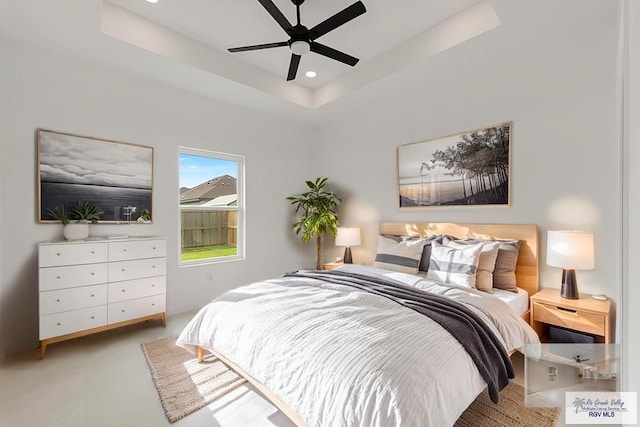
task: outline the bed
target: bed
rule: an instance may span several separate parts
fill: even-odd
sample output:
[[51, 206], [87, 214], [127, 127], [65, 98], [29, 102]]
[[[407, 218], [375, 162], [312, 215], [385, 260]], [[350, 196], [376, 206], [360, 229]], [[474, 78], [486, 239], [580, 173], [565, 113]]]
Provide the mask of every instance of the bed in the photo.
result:
[[[488, 392], [493, 400], [513, 372], [507, 355], [539, 340], [525, 320], [529, 314], [521, 298], [538, 290], [537, 229], [535, 225], [505, 225], [423, 223], [417, 224], [385, 223], [380, 225], [380, 234], [415, 239], [444, 235], [462, 239], [487, 240], [516, 240], [521, 242], [514, 273], [519, 289], [505, 296], [521, 305], [518, 313], [497, 295], [454, 284], [431, 280], [423, 276], [384, 268], [347, 265], [331, 272], [304, 271], [238, 288], [222, 295], [200, 310], [179, 336], [177, 344], [203, 358], [206, 351], [213, 353], [250, 381], [297, 425], [451, 426], [478, 394]], [[467, 328], [477, 330], [478, 344], [468, 336]], [[436, 307], [437, 315], [426, 315], [426, 306]], [[454, 312], [456, 320], [441, 320]], [[451, 326], [464, 323], [472, 326]]]

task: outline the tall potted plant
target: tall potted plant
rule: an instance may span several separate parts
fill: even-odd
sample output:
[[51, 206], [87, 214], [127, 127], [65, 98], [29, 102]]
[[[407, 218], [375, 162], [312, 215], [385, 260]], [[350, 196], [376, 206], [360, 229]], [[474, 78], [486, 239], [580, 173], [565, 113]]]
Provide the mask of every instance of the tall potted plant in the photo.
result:
[[305, 181], [309, 191], [295, 196], [286, 197], [296, 208], [296, 213], [302, 213], [299, 221], [292, 225], [296, 234], [302, 233], [302, 238], [303, 242], [309, 242], [314, 236], [316, 237], [317, 257], [316, 269], [321, 269], [321, 238], [322, 234], [329, 232], [335, 236], [337, 233], [338, 217], [334, 210], [341, 201], [333, 192], [324, 190], [328, 178], [320, 177], [313, 181]]

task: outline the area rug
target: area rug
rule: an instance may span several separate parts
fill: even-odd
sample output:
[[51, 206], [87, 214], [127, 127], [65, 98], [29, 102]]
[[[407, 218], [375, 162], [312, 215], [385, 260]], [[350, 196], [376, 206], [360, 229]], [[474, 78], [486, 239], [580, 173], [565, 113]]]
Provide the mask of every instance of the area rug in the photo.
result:
[[560, 408], [542, 407], [524, 407], [524, 388], [511, 381], [500, 393], [500, 399], [497, 405], [492, 403], [486, 391], [480, 394], [476, 399], [465, 411], [455, 423], [455, 427], [554, 427], [559, 414]]
[[[172, 423], [203, 407], [247, 382], [213, 355], [207, 353], [203, 364], [198, 364], [194, 355], [175, 345], [175, 338], [171, 337], [141, 344], [164, 410], [168, 419]], [[481, 393], [456, 422], [455, 427], [554, 427], [559, 413], [559, 408], [529, 408], [524, 406], [524, 391], [522, 387], [511, 382], [500, 393], [500, 401], [497, 406], [491, 402], [486, 392]]]
[[141, 345], [151, 372], [152, 377], [168, 420], [172, 423], [200, 409], [243, 384], [247, 381], [230, 369], [226, 365], [213, 355], [207, 354], [203, 363], [198, 363], [196, 357], [182, 348], [175, 345], [176, 337], [170, 337], [146, 343]]

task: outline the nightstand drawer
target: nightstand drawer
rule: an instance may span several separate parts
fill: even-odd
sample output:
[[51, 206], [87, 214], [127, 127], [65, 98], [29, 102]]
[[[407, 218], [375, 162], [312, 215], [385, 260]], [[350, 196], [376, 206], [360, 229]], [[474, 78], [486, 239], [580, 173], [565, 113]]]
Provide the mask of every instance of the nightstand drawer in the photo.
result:
[[533, 320], [539, 322], [563, 327], [602, 336], [606, 335], [605, 322], [605, 316], [585, 312], [578, 310], [563, 309], [556, 306], [549, 305], [533, 302]]

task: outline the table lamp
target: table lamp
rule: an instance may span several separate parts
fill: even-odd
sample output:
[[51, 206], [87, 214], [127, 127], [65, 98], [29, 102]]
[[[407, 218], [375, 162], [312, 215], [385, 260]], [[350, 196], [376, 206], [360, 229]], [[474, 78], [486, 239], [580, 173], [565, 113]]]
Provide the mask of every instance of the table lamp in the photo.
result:
[[578, 299], [579, 295], [577, 285], [575, 270], [588, 270], [594, 268], [594, 237], [593, 233], [574, 231], [547, 231], [547, 256], [546, 263], [550, 266], [563, 268], [561, 292], [561, 297], [569, 299]]
[[343, 258], [343, 263], [353, 263], [352, 259], [351, 248], [353, 246], [357, 246], [361, 244], [360, 228], [356, 227], [338, 227], [336, 236], [335, 241], [336, 246], [345, 246], [345, 252]]

